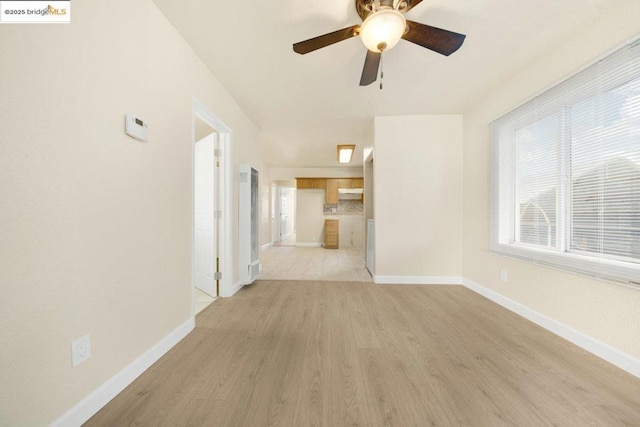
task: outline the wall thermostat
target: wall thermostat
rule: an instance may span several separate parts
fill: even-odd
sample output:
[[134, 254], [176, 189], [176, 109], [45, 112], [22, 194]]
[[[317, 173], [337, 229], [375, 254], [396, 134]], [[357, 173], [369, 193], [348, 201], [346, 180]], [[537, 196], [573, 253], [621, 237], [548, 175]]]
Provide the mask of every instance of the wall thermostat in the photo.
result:
[[130, 136], [140, 141], [147, 142], [148, 138], [148, 125], [140, 119], [132, 115], [128, 114], [125, 117], [125, 133]]

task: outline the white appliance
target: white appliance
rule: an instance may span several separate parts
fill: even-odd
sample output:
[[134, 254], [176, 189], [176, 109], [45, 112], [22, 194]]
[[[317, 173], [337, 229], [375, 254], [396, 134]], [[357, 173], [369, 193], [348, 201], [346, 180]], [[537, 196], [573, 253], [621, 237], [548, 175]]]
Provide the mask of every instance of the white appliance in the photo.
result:
[[239, 170], [240, 174], [239, 179], [239, 260], [240, 270], [239, 275], [240, 281], [244, 284], [250, 284], [254, 282], [257, 277], [260, 270], [259, 251], [258, 228], [259, 213], [258, 210], [258, 171], [247, 164], [239, 164]]

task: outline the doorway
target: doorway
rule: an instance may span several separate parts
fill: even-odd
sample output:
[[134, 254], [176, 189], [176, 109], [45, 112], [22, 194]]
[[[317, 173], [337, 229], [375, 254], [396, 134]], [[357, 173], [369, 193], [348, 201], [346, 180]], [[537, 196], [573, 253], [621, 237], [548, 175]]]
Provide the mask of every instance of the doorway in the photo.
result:
[[296, 188], [288, 182], [272, 183], [272, 239], [273, 245], [280, 246], [296, 246]]
[[219, 294], [219, 285], [217, 273], [219, 272], [219, 224], [216, 215], [216, 209], [218, 194], [215, 187], [218, 182], [215, 152], [218, 145], [218, 132], [197, 116], [195, 128], [194, 177], [194, 265], [193, 278], [194, 284], [195, 314], [201, 311], [217, 298]]
[[230, 130], [194, 98], [193, 123], [193, 216], [192, 241], [192, 315], [196, 314], [205, 308], [218, 297], [232, 295], [233, 291], [228, 284], [232, 276], [229, 266], [232, 262], [230, 246], [230, 220], [230, 194], [231, 134]]

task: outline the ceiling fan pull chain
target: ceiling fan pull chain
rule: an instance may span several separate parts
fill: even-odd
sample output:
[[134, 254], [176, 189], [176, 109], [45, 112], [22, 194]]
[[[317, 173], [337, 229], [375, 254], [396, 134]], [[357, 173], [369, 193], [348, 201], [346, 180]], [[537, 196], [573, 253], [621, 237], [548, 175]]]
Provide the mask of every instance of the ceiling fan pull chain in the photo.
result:
[[384, 89], [383, 88], [383, 80], [384, 76], [383, 65], [383, 56], [381, 53], [380, 60], [380, 72], [381, 70], [380, 79], [380, 90]]

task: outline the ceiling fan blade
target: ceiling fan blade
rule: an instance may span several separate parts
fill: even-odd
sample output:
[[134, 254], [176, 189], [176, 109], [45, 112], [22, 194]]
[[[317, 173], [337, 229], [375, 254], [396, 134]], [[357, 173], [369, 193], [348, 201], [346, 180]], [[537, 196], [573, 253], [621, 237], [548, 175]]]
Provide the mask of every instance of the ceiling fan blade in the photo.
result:
[[355, 25], [334, 32], [323, 35], [304, 41], [293, 44], [293, 49], [296, 53], [305, 54], [350, 38], [356, 36], [361, 25]]
[[378, 71], [381, 58], [381, 53], [374, 52], [367, 50], [367, 53], [361, 77], [360, 86], [365, 86], [369, 85], [377, 80]]
[[450, 55], [460, 48], [464, 41], [466, 36], [461, 34], [419, 23], [407, 20], [407, 31], [402, 38], [409, 41], [446, 56]]

